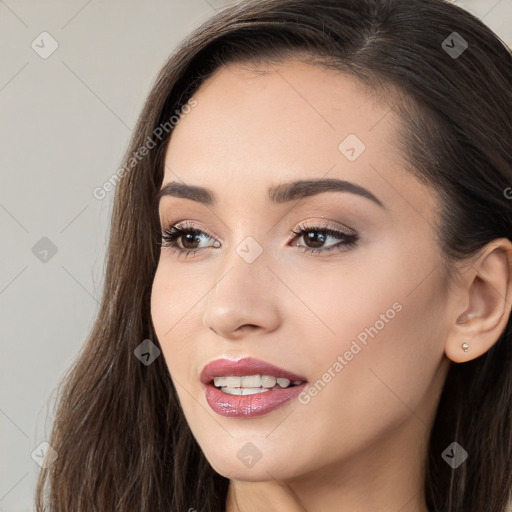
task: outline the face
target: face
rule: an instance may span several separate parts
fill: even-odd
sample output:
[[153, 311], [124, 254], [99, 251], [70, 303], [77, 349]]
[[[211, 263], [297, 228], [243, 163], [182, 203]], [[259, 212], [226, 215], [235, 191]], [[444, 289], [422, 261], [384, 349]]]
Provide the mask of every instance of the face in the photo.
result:
[[[443, 344], [446, 331], [443, 263], [433, 233], [438, 207], [435, 195], [406, 171], [393, 139], [399, 121], [389, 106], [364, 92], [351, 77], [339, 72], [293, 61], [256, 70], [238, 64], [221, 68], [193, 95], [198, 104], [183, 116], [174, 130], [166, 155], [163, 187], [171, 182], [209, 189], [214, 199], [208, 204], [203, 193], [194, 200], [190, 192], [163, 195], [158, 207], [162, 228], [179, 227], [185, 233], [166, 235], [152, 289], [151, 307], [153, 324], [187, 421], [203, 452], [216, 471], [229, 478], [254, 481], [276, 478], [293, 478], [341, 464], [363, 453], [369, 445], [400, 453], [408, 443], [424, 442], [447, 370]], [[242, 396], [213, 390], [199, 380], [204, 366], [220, 357], [234, 361], [247, 357], [257, 358], [299, 376], [305, 383], [277, 408], [267, 409], [271, 394], [285, 396], [279, 389]], [[286, 185], [296, 181], [328, 180], [327, 185], [295, 186], [287, 198]], [[242, 375], [265, 375], [273, 372], [247, 369]], [[206, 397], [207, 388], [217, 405], [212, 408]], [[234, 388], [243, 381], [228, 381]]]

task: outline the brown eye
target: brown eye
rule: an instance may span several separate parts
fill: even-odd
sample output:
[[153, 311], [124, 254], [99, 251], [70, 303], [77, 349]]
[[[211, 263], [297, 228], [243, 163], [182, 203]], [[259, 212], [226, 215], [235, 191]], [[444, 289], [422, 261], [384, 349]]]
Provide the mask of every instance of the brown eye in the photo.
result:
[[[202, 238], [213, 239], [212, 237], [205, 232], [192, 226], [185, 224], [178, 225], [172, 225], [162, 230], [162, 247], [169, 248], [170, 250], [179, 254], [185, 253], [186, 255], [200, 252], [204, 247], [198, 247]], [[219, 247], [220, 243], [214, 239], [213, 247]]]
[[[311, 246], [312, 244], [313, 248], [315, 248], [322, 247], [325, 242], [327, 238], [326, 234], [318, 232], [319, 231], [311, 231], [307, 232], [307, 236], [304, 237], [304, 240], [308, 243], [305, 245]], [[318, 233], [320, 233], [319, 237]]]
[[[307, 245], [294, 244], [295, 246], [300, 247], [306, 252], [317, 253], [327, 253], [336, 250], [344, 251], [354, 247], [358, 239], [358, 235], [354, 232], [348, 233], [333, 228], [328, 225], [320, 226], [313, 226], [303, 225], [291, 232], [298, 237], [303, 238]], [[330, 238], [341, 240], [341, 242], [324, 247], [325, 242]]]

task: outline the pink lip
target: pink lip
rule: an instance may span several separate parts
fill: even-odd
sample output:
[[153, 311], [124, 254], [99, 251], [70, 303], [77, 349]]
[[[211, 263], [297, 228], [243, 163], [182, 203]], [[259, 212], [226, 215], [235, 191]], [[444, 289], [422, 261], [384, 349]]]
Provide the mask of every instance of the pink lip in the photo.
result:
[[223, 358], [215, 360], [207, 364], [203, 369], [201, 373], [200, 379], [202, 383], [207, 384], [212, 381], [215, 376], [235, 376], [254, 375], [258, 374], [263, 375], [271, 375], [280, 378], [286, 378], [292, 381], [307, 381], [304, 377], [293, 373], [261, 360], [249, 357], [236, 361]]
[[232, 395], [222, 392], [211, 383], [204, 385], [204, 390], [206, 399], [212, 410], [221, 415], [234, 418], [245, 418], [259, 416], [270, 412], [296, 397], [302, 392], [307, 385], [307, 383], [288, 388], [279, 389], [252, 395]]
[[248, 357], [235, 361], [227, 359], [218, 359], [206, 365], [203, 369], [200, 377], [207, 402], [214, 411], [223, 416], [242, 418], [258, 416], [269, 412], [298, 396], [305, 387], [307, 382], [290, 388], [276, 389], [254, 395], [232, 395], [222, 392], [214, 386], [213, 380], [214, 376], [238, 376], [258, 374], [286, 378], [292, 381], [307, 381], [304, 377], [275, 366], [260, 360]]

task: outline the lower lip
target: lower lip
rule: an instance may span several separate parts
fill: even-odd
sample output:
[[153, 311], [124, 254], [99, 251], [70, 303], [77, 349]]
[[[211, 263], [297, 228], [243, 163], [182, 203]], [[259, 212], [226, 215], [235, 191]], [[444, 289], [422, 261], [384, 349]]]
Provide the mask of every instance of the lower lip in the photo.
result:
[[233, 395], [222, 392], [211, 383], [206, 385], [204, 390], [207, 401], [212, 410], [219, 414], [227, 417], [244, 418], [253, 417], [269, 413], [298, 396], [306, 386], [307, 382], [302, 384], [288, 388], [278, 389], [273, 389], [269, 391], [250, 395]]

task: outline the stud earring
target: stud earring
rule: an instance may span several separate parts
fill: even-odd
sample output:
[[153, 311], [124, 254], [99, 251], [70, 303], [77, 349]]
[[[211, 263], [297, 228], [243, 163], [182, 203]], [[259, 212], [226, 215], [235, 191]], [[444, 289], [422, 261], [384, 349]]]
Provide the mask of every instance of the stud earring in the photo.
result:
[[469, 348], [469, 345], [467, 343], [463, 343], [461, 346], [464, 352], [467, 352]]

